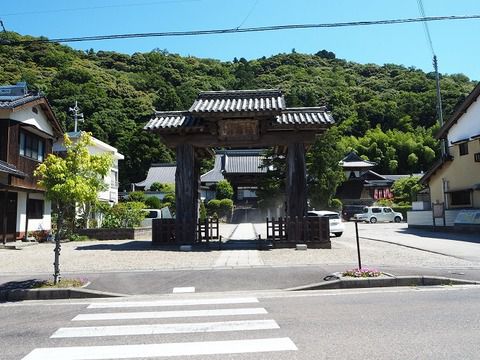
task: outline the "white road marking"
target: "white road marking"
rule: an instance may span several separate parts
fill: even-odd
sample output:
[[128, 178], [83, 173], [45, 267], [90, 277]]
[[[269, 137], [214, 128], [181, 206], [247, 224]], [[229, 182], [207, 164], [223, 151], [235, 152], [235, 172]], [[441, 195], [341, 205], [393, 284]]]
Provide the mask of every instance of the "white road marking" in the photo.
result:
[[237, 298], [197, 299], [190, 299], [168, 300], [146, 301], [129, 301], [115, 302], [93, 303], [88, 306], [88, 308], [110, 308], [143, 307], [151, 307], [174, 306], [183, 306], [206, 305], [232, 304], [249, 303], [259, 303], [258, 299], [253, 297], [247, 297], [243, 298]]
[[139, 319], [168, 318], [192, 317], [213, 316], [221, 316], [246, 315], [267, 314], [267, 311], [263, 308], [234, 308], [232, 309], [222, 309], [200, 310], [163, 311], [153, 312], [133, 312], [111, 313], [102, 313], [80, 314], [73, 318], [72, 321], [112, 320]]
[[270, 329], [279, 329], [278, 324], [273, 320], [243, 320], [239, 321], [212, 322], [198, 323], [185, 323], [163, 324], [137, 325], [109, 326], [87, 327], [70, 327], [58, 329], [50, 338], [99, 337], [108, 336], [143, 335], [164, 334], [187, 333], [221, 332], [236, 331], [263, 330]]
[[194, 293], [195, 291], [195, 287], [177, 287], [173, 288], [173, 293]]
[[290, 338], [269, 338], [265, 339], [236, 340], [224, 341], [191, 342], [181, 343], [175, 343], [132, 345], [100, 346], [69, 347], [49, 348], [37, 348], [21, 360], [87, 360], [110, 359], [142, 358], [155, 357], [202, 355], [245, 353], [250, 353], [276, 351], [294, 351], [298, 349]]

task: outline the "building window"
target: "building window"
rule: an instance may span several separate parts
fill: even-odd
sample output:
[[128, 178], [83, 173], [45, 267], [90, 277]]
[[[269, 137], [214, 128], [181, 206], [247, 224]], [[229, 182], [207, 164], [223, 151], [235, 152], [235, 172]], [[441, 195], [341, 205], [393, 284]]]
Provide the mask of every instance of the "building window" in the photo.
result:
[[450, 193], [450, 197], [451, 203], [452, 206], [471, 205], [471, 201], [470, 190], [463, 190], [461, 191], [455, 191]]
[[468, 153], [468, 142], [463, 143], [459, 144], [459, 150], [460, 156], [467, 155]]
[[42, 219], [44, 214], [44, 200], [30, 199], [29, 198], [27, 208], [28, 210], [27, 215], [29, 219]]
[[33, 134], [26, 132], [22, 131], [20, 132], [19, 147], [19, 151], [20, 155], [30, 158], [34, 160], [42, 162], [44, 160], [45, 150], [45, 140]]
[[112, 170], [110, 174], [110, 184], [112, 188], [118, 188], [118, 175], [117, 171]]

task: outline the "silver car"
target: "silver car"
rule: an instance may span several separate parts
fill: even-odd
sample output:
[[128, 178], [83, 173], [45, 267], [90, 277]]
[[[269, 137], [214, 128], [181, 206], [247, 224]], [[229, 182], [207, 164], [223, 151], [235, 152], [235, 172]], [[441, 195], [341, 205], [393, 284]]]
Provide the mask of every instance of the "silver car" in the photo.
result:
[[393, 209], [389, 207], [372, 206], [370, 207], [365, 207], [362, 213], [353, 215], [356, 220], [368, 222], [372, 223], [376, 223], [377, 221], [388, 222], [394, 222], [398, 223], [403, 220], [403, 216], [401, 213], [393, 211]]

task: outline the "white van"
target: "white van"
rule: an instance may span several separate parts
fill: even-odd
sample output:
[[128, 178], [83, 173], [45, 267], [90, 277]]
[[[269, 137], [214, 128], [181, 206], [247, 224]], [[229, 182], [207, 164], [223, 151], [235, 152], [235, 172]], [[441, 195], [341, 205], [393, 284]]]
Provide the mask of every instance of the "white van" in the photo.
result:
[[374, 206], [370, 207], [365, 207], [362, 213], [357, 214], [353, 215], [356, 220], [368, 222], [372, 223], [376, 223], [377, 221], [390, 222], [394, 222], [398, 223], [403, 220], [403, 216], [401, 213], [393, 211], [393, 209], [389, 207], [379, 207]]
[[146, 211], [146, 216], [142, 221], [140, 225], [142, 227], [151, 227], [152, 225], [152, 219], [171, 219], [172, 217], [171, 213], [168, 207], [165, 207], [161, 209], [144, 209], [145, 213]]

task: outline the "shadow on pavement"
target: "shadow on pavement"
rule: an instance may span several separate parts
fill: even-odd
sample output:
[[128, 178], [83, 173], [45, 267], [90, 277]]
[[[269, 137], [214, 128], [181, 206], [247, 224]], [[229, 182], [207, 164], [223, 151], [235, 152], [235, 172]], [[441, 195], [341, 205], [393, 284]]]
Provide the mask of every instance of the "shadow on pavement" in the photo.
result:
[[[99, 250], [118, 251], [165, 251], [184, 252], [179, 249], [179, 245], [162, 244], [160, 245], [154, 244], [150, 241], [145, 241], [133, 240], [125, 243], [117, 244], [108, 243], [108, 242], [90, 245], [78, 246], [74, 249], [78, 250], [95, 251]], [[194, 244], [191, 251], [196, 252], [206, 252], [217, 249], [218, 247], [215, 242], [211, 242], [210, 248], [206, 243], [198, 244]]]
[[10, 290], [17, 289], [30, 289], [34, 287], [38, 284], [43, 282], [42, 280], [36, 279], [27, 279], [29, 280], [15, 281], [11, 281], [1, 284], [0, 285], [0, 291]]
[[453, 232], [435, 231], [431, 231], [422, 229], [408, 228], [398, 229], [397, 231], [398, 233], [407, 234], [413, 235], [421, 237], [436, 238], [444, 240], [450, 240], [467, 242], [476, 243], [480, 243], [480, 236], [477, 234], [469, 234]]

